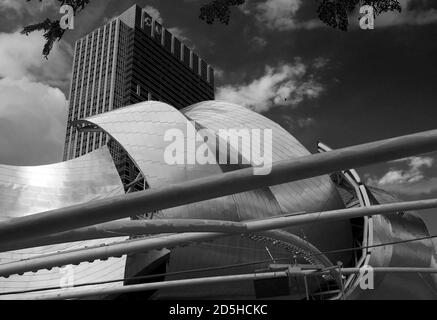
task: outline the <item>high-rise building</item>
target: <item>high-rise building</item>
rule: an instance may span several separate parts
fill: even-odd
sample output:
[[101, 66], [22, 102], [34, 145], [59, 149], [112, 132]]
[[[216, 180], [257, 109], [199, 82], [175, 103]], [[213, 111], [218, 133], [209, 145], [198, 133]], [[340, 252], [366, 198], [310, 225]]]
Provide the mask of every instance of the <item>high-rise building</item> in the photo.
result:
[[[67, 128], [64, 153], [64, 160], [74, 159], [92, 151], [109, 142], [114, 157], [123, 157], [117, 145], [108, 140], [108, 136], [101, 132], [84, 131], [76, 130], [75, 121], [139, 102], [149, 100], [156, 100], [168, 103], [179, 109], [201, 101], [214, 99], [214, 69], [161, 25], [161, 24], [143, 9], [135, 5], [122, 14], [77, 41], [75, 46]], [[136, 174], [125, 168], [126, 175]], [[123, 180], [123, 168], [118, 166]], [[119, 165], [124, 159], [115, 159]]]

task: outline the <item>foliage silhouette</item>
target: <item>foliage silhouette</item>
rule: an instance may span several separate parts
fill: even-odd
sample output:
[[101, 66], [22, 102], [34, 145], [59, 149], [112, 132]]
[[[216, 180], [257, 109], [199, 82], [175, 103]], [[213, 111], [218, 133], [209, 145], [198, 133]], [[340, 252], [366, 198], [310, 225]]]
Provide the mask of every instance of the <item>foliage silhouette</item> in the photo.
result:
[[[314, 0], [318, 3], [317, 14], [321, 21], [330, 27], [344, 31], [347, 31], [349, 26], [349, 14], [362, 5], [371, 5], [374, 9], [374, 14], [377, 15], [386, 12], [394, 11], [401, 12], [401, 6], [398, 0]], [[209, 24], [214, 24], [216, 21], [223, 24], [228, 24], [230, 21], [232, 8], [240, 6], [246, 3], [246, 0], [213, 0], [208, 3], [201, 6], [199, 18]], [[51, 51], [55, 42], [61, 40], [66, 31], [60, 27], [60, 20], [53, 21], [47, 18], [45, 21], [24, 27], [21, 33], [28, 35], [32, 32], [37, 31], [44, 31], [43, 36], [46, 40], [42, 54], [47, 58]], [[75, 15], [82, 10], [84, 10], [91, 0], [58, 0], [60, 6], [67, 5], [72, 6]], [[33, 0], [25, 0], [29, 2]]]

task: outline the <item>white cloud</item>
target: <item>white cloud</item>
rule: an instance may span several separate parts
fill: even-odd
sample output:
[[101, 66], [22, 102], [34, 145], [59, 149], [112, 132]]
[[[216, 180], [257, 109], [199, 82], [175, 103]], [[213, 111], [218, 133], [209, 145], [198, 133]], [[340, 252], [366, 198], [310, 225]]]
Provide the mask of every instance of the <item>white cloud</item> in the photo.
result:
[[0, 164], [29, 165], [43, 164], [61, 161], [62, 148], [65, 135], [66, 113], [66, 100], [64, 95], [60, 90], [41, 83], [33, 82], [25, 78], [18, 80], [7, 78], [0, 80], [0, 151]]
[[296, 21], [296, 15], [302, 5], [303, 1], [301, 0], [265, 0], [255, 5], [246, 4], [242, 7], [242, 11], [246, 14], [250, 15], [254, 15], [260, 26], [268, 28], [266, 29], [283, 31], [296, 29], [299, 28], [304, 28], [311, 29], [322, 25], [317, 19], [315, 19], [308, 21]]
[[265, 24], [268, 28], [272, 29], [285, 30], [294, 29], [296, 26], [293, 18], [303, 2], [300, 0], [267, 0], [267, 1], [260, 3], [256, 6], [256, 16], [257, 20]]
[[297, 120], [297, 123], [300, 128], [304, 128], [306, 127], [313, 126], [315, 123], [315, 119], [311, 118], [312, 117], [308, 117], [306, 118], [302, 118]]
[[214, 77], [216, 80], [219, 79], [220, 79], [220, 80], [224, 78], [224, 74], [225, 74], [223, 70], [220, 68], [215, 66], [214, 69]]
[[383, 14], [376, 18], [375, 23], [375, 28], [382, 27], [400, 25], [404, 24], [415, 25], [422, 25], [435, 22], [437, 21], [437, 10], [433, 10], [429, 11], [414, 11], [406, 13], [387, 13]]
[[0, 11], [3, 11], [8, 9], [12, 9], [18, 11], [21, 9], [24, 3], [24, 2], [13, 0], [0, 0]]
[[320, 69], [324, 68], [328, 64], [330, 60], [327, 58], [323, 57], [319, 57], [317, 58], [316, 58], [313, 64], [313, 67], [316, 69]]
[[[248, 2], [240, 8], [245, 14], [254, 16], [260, 26], [272, 30], [285, 31], [297, 29], [310, 29], [325, 26], [318, 18], [305, 21], [300, 21], [297, 16], [303, 4], [303, 0], [263, 0], [260, 3]], [[406, 24], [415, 25], [422, 25], [437, 22], [437, 7], [434, 0], [399, 0], [402, 7], [402, 13], [390, 12], [382, 14], [376, 18], [375, 23], [376, 28], [380, 27]], [[352, 21], [358, 21], [359, 17], [359, 13], [356, 9], [354, 13], [350, 16], [351, 28], [358, 28], [358, 24]]]
[[168, 28], [168, 31], [174, 35], [175, 37], [181, 41], [186, 45], [192, 50], [196, 50], [196, 46], [193, 42], [187, 35], [187, 31], [184, 29], [177, 27], [170, 27], [172, 28]]
[[434, 159], [429, 157], [413, 157], [405, 159], [396, 161], [397, 162], [408, 162], [408, 170], [405, 171], [401, 170], [397, 170], [389, 171], [379, 182], [381, 185], [390, 184], [412, 183], [420, 181], [424, 179], [422, 168], [428, 168], [433, 167]]
[[[392, 166], [383, 176], [379, 178], [375, 176], [367, 176], [367, 184], [376, 186], [384, 189], [388, 191], [396, 192], [402, 194], [407, 194], [411, 195], [420, 194], [428, 194], [437, 190], [437, 177], [427, 177], [425, 170], [433, 167], [435, 160], [431, 157], [410, 157], [404, 159], [391, 161]], [[406, 166], [406, 168], [401, 168], [398, 166]]]
[[43, 0], [41, 3], [39, 0], [35, 0], [28, 2], [25, 0], [0, 0], [0, 11], [6, 11], [11, 10], [18, 15], [21, 16], [25, 13], [29, 13], [29, 14], [33, 15], [44, 12], [49, 9], [54, 9], [57, 5], [57, 1], [53, 0]]
[[149, 14], [152, 18], [156, 19], [158, 22], [162, 24], [164, 22], [160, 13], [159, 10], [152, 6], [148, 5], [143, 8], [149, 13]]
[[70, 48], [62, 43], [56, 44], [54, 49], [48, 60], [44, 59], [41, 53], [43, 43], [43, 39], [40, 33], [35, 33], [27, 37], [17, 33], [0, 33], [0, 151], [0, 163], [19, 165], [29, 165], [42, 164], [60, 161], [65, 137], [67, 102], [64, 93], [57, 86], [65, 86], [69, 81], [70, 76], [71, 58]]
[[39, 81], [55, 85], [65, 85], [70, 80], [71, 58], [71, 48], [63, 42], [56, 43], [47, 61], [42, 55], [42, 51], [44, 40], [41, 33], [37, 32], [33, 33], [28, 36], [22, 35], [17, 32], [15, 33], [0, 33], [0, 77], [4, 78], [19, 79], [25, 77], [33, 81]]
[[400, 195], [413, 196], [429, 195], [437, 191], [437, 177], [431, 177], [433, 178], [424, 179], [415, 183], [391, 184], [387, 184], [380, 187], [371, 180], [366, 183], [370, 185], [376, 186], [385, 190], [385, 191], [395, 193]]
[[193, 46], [192, 41], [188, 38], [186, 34], [186, 30], [182, 29], [178, 27], [171, 27], [173, 28], [168, 28], [168, 31], [181, 41], [190, 43], [190, 45], [194, 50], [194, 44]]
[[308, 117], [297, 117], [296, 115], [289, 113], [282, 113], [278, 123], [282, 125], [285, 129], [290, 131], [290, 132], [301, 129], [306, 129], [312, 127], [316, 124], [316, 120], [314, 118]]
[[380, 27], [400, 25], [406, 24], [413, 25], [422, 25], [437, 22], [437, 9], [434, 4], [434, 9], [432, 6], [431, 1], [424, 0], [399, 0], [402, 7], [402, 13], [395, 12], [391, 12], [382, 14], [376, 18], [375, 23], [376, 28]]
[[267, 43], [267, 40], [262, 37], [258, 36], [256, 36], [252, 38], [252, 44], [257, 48], [262, 48], [266, 47]]
[[412, 157], [404, 159], [397, 160], [391, 163], [401, 163], [405, 162], [409, 165], [407, 170], [396, 169], [392, 169], [385, 174], [378, 182], [379, 185], [398, 184], [413, 183], [418, 182], [424, 179], [424, 175], [422, 171], [423, 168], [428, 168], [432, 167], [434, 163], [434, 159], [430, 157]]
[[[177, 27], [170, 27], [172, 28], [167, 28], [170, 33], [171, 33], [177, 38], [183, 42], [185, 42], [189, 44], [191, 49], [194, 50], [195, 48], [194, 44], [192, 42], [188, 37], [185, 30], [181, 28]], [[147, 5], [144, 9], [155, 19], [159, 22], [159, 23], [164, 24], [164, 20], [159, 10], [153, 6]]]
[[252, 109], [258, 112], [264, 112], [276, 106], [296, 106], [304, 100], [307, 99], [317, 98], [323, 90], [322, 85], [310, 77], [307, 79], [308, 74], [306, 66], [300, 62], [293, 64], [285, 64], [275, 68], [267, 66], [264, 75], [247, 84], [232, 86], [230, 85], [217, 88], [217, 99], [232, 102]]

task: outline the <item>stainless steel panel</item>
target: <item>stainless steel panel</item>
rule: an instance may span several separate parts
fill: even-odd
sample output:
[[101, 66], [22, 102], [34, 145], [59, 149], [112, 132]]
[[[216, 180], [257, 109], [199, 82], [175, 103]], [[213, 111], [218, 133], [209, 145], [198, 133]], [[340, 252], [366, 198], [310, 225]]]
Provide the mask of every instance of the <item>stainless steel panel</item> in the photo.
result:
[[86, 119], [87, 122], [95, 124], [120, 143], [130, 156], [134, 162], [143, 173], [150, 187], [154, 188], [173, 183], [186, 181], [221, 172], [218, 166], [210, 165], [199, 166], [195, 164], [173, 165], [169, 165], [165, 162], [164, 155], [164, 151], [171, 143], [164, 141], [165, 133], [169, 130], [180, 130], [187, 138], [187, 127], [192, 125], [178, 110], [167, 104], [155, 101], [150, 101], [122, 108], [106, 113], [91, 117]]
[[[273, 162], [301, 157], [310, 154], [303, 145], [288, 132], [276, 123], [257, 113], [237, 105], [219, 101], [207, 101], [189, 107], [181, 111], [188, 117], [195, 121], [205, 128], [209, 129], [218, 134], [220, 129], [272, 129], [273, 133], [272, 158]], [[270, 188], [274, 196], [284, 212], [290, 213], [301, 212], [312, 212], [343, 208], [344, 205], [328, 175], [275, 186]], [[350, 246], [352, 239], [349, 221], [344, 222], [315, 224], [308, 227], [296, 229], [289, 229], [290, 232], [305, 238], [323, 251], [327, 251]], [[347, 263], [350, 255], [336, 255], [331, 257]], [[241, 153], [243, 145], [231, 145]]]
[[[150, 187], [153, 188], [221, 173], [224, 168], [216, 164], [201, 165], [197, 164], [175, 165], [168, 165], [164, 160], [164, 152], [169, 143], [164, 141], [164, 136], [167, 130], [178, 129], [187, 137], [187, 127], [193, 126], [185, 116], [171, 106], [158, 102], [145, 102], [86, 119], [86, 121], [100, 127], [122, 145], [143, 173]], [[165, 219], [184, 218], [213, 219], [236, 221], [264, 218], [281, 214], [282, 210], [271, 190], [267, 188], [243, 193], [166, 210], [155, 214], [154, 219], [167, 218]], [[194, 244], [188, 247], [172, 249], [168, 271], [178, 271], [208, 266], [218, 266], [231, 264], [237, 261], [254, 261], [268, 257], [265, 244], [255, 241], [238, 237], [231, 237], [210, 242], [211, 246], [206, 251], [203, 244]], [[282, 248], [270, 248], [274, 253], [282, 257], [291, 255]], [[203, 288], [193, 289], [193, 295], [201, 295], [206, 293]], [[161, 290], [158, 297], [166, 297], [169, 293]], [[222, 110], [217, 110], [213, 117], [218, 116], [218, 124]], [[253, 116], [250, 120], [255, 119], [260, 121], [259, 117]], [[173, 290], [172, 296], [178, 294]], [[267, 127], [270, 123], [262, 125]], [[187, 152], [185, 148], [185, 158]]]
[[[0, 219], [9, 219], [29, 215], [40, 212], [92, 201], [123, 194], [124, 190], [107, 148], [104, 147], [85, 156], [70, 161], [49, 165], [33, 167], [19, 167], [0, 165]], [[63, 274], [58, 267], [50, 270], [42, 270], [36, 273], [27, 273], [21, 276], [12, 276], [6, 279], [0, 277], [0, 293], [28, 290], [39, 288], [58, 287], [62, 278], [69, 274], [66, 270]], [[99, 281], [105, 281], [123, 278], [125, 265], [125, 257], [123, 257], [72, 266], [75, 284], [80, 284]], [[81, 248], [124, 239], [123, 238], [107, 239], [76, 242], [2, 253], [0, 255], [0, 264], [65, 250]], [[102, 286], [108, 287], [121, 285], [123, 283], [117, 283]], [[0, 296], [0, 299], [14, 298], [17, 296]]]
[[[437, 283], [436, 275], [429, 274], [401, 273], [375, 274], [375, 290], [362, 290], [358, 286], [350, 296], [350, 299], [437, 299]], [[436, 250], [432, 240], [417, 241], [379, 247], [372, 249], [370, 255], [369, 265], [373, 267], [404, 267], [435, 268], [435, 264]], [[425, 224], [418, 214], [414, 212], [406, 212], [393, 215], [382, 216], [380, 215], [373, 216], [373, 233], [374, 245], [425, 237], [429, 236], [428, 230]], [[383, 190], [374, 188], [369, 188], [369, 192], [373, 198], [373, 203], [388, 203], [399, 202], [399, 199], [393, 195]]]

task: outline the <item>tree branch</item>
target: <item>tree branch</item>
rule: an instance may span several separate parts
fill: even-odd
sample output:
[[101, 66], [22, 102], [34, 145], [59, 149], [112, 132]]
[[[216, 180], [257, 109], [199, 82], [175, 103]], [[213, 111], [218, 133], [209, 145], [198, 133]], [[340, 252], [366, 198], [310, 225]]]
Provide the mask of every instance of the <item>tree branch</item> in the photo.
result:
[[[401, 12], [401, 6], [398, 0], [316, 0], [319, 4], [317, 12], [319, 19], [327, 25], [333, 28], [337, 28], [347, 32], [349, 25], [349, 14], [357, 7], [363, 5], [369, 5], [373, 7], [376, 16], [385, 12], [394, 11]], [[201, 7], [199, 18], [208, 24], [212, 24], [216, 21], [223, 24], [229, 24], [231, 13], [231, 9], [244, 4], [247, 0], [213, 0]], [[43, 30], [46, 42], [43, 51], [43, 55], [47, 58], [51, 51], [55, 42], [61, 40], [65, 32], [59, 25], [59, 20], [53, 21], [46, 19], [45, 21], [24, 27], [21, 33], [28, 35], [32, 32]], [[72, 6], [75, 15], [86, 7], [92, 0], [58, 0], [59, 6], [68, 5]], [[27, 0], [28, 3], [33, 0]]]
[[203, 5], [200, 10], [201, 12], [199, 18], [204, 21], [208, 24], [213, 24], [217, 19], [221, 23], [228, 24], [230, 20], [231, 11], [231, 7], [235, 6], [239, 6], [245, 3], [245, 0], [215, 0], [210, 3]]
[[[46, 42], [43, 48], [42, 53], [47, 60], [55, 42], [61, 40], [66, 31], [60, 27], [60, 20], [53, 21], [47, 18], [45, 21], [30, 25], [24, 27], [20, 34], [28, 35], [35, 31], [44, 31], [43, 37], [45, 38]], [[75, 15], [86, 7], [86, 5], [90, 3], [91, 0], [58, 0], [60, 7], [64, 5], [70, 5], [74, 10]], [[33, 0], [27, 0], [28, 3]], [[38, 1], [42, 3], [42, 0]]]
[[348, 16], [357, 6], [369, 5], [373, 7], [375, 15], [379, 15], [384, 12], [395, 11], [401, 12], [402, 8], [398, 0], [316, 0], [319, 2], [319, 6], [317, 10], [318, 16], [321, 21], [333, 28], [337, 28], [343, 31], [347, 31], [349, 26], [349, 20]]

